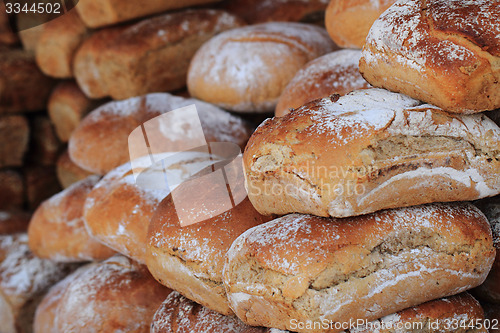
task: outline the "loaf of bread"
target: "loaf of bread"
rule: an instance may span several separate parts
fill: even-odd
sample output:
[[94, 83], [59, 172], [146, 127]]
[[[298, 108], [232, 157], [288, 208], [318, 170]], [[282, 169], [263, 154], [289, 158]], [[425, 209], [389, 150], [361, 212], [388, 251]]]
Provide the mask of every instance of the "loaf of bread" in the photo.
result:
[[76, 8], [82, 19], [88, 27], [95, 28], [135, 19], [169, 10], [204, 4], [218, 1], [220, 0], [185, 0], [181, 1], [171, 0], [149, 0], [146, 2], [139, 2], [132, 0], [80, 0]]
[[87, 113], [96, 108], [102, 103], [102, 101], [91, 100], [85, 95], [74, 81], [63, 81], [55, 87], [50, 96], [48, 101], [47, 110], [58, 137], [63, 142], [68, 142], [69, 138], [82, 119]]
[[278, 101], [275, 111], [275, 116], [281, 117], [289, 113], [291, 109], [295, 109], [309, 102], [319, 98], [327, 97], [333, 94], [344, 95], [354, 90], [362, 89], [370, 87], [359, 72], [358, 63], [362, 52], [358, 50], [345, 50], [339, 50], [325, 55], [313, 60], [300, 69], [283, 91]]
[[83, 219], [83, 207], [86, 199], [93, 187], [99, 180], [99, 176], [91, 176], [79, 182], [72, 185], [66, 189], [42, 203], [35, 212], [31, 220], [28, 231], [29, 241], [29, 245], [34, 254], [41, 258], [45, 258], [58, 262], [80, 262], [106, 259], [114, 255], [114, 251], [92, 238], [87, 231]]
[[[327, 219], [309, 215], [291, 214], [251, 229], [236, 239], [228, 252], [224, 270], [224, 282], [231, 307], [239, 318], [247, 324], [278, 328], [301, 332], [341, 332], [338, 328], [329, 329], [322, 326], [322, 322], [342, 323], [363, 320], [371, 321], [430, 300], [457, 294], [481, 284], [487, 276], [495, 257], [491, 233], [487, 219], [476, 207], [470, 204], [434, 204], [382, 211], [367, 215], [342, 219]], [[298, 322], [321, 325], [315, 329], [306, 329], [292, 326]]]
[[76, 165], [70, 158], [67, 150], [65, 150], [59, 157], [56, 164], [56, 168], [57, 178], [62, 188], [66, 188], [73, 184], [86, 178], [93, 174]]
[[323, 23], [324, 17], [324, 12], [327, 7], [329, 0], [282, 0], [278, 1], [260, 0], [226, 0], [221, 3], [220, 7], [242, 18], [249, 24], [254, 24], [268, 22], [283, 21], [313, 23], [319, 22]]
[[21, 234], [5, 235], [0, 236], [0, 332], [5, 333], [28, 333], [32, 331], [31, 327], [35, 310], [37, 305], [48, 288], [52, 285], [66, 276], [71, 270], [70, 266], [63, 264], [58, 264], [48, 260], [38, 258], [31, 253], [28, 246], [28, 236], [22, 233]]
[[[231, 315], [232, 311], [229, 306], [222, 280], [222, 271], [226, 253], [234, 240], [245, 231], [271, 219], [258, 213], [247, 198], [232, 208], [223, 206], [220, 191], [227, 190], [226, 183], [218, 183], [210, 178], [195, 179], [195, 188], [190, 191], [184, 191], [182, 185], [173, 190], [171, 194], [161, 202], [151, 220], [148, 232], [147, 257], [147, 265], [152, 275], [161, 283], [177, 291], [186, 297], [210, 309], [225, 315]], [[222, 208], [222, 213], [215, 213], [204, 221], [189, 225], [189, 220], [196, 221], [199, 215], [216, 211], [213, 207]], [[198, 203], [189, 209], [181, 207], [183, 202]], [[183, 213], [181, 222], [180, 213]]]
[[25, 193], [28, 209], [34, 210], [39, 206], [41, 202], [61, 191], [61, 187], [57, 178], [55, 168], [54, 166], [44, 166], [30, 165], [32, 166], [23, 167], [24, 182], [25, 188]]
[[497, 256], [492, 269], [485, 283], [479, 287], [476, 291], [480, 298], [490, 302], [500, 303], [500, 283], [499, 285], [500, 277], [500, 196], [481, 200], [475, 203], [482, 211], [488, 219], [492, 228], [494, 245], [497, 250]]
[[69, 78], [73, 77], [73, 59], [76, 51], [85, 38], [89, 36], [89, 31], [81, 20], [76, 10], [72, 10], [59, 17], [46, 23], [41, 34], [35, 50], [37, 63], [42, 72], [49, 76], [59, 78]]
[[161, 305], [155, 313], [151, 326], [151, 333], [165, 333], [198, 332], [223, 333], [265, 333], [267, 329], [258, 327], [252, 327], [245, 324], [237, 318], [233, 316], [225, 316], [214, 311], [208, 309], [186, 298], [176, 292], [172, 292]]
[[191, 62], [188, 74], [188, 88], [191, 96], [220, 106], [226, 109], [242, 112], [266, 112], [273, 111], [280, 95], [285, 87], [299, 69], [303, 67], [306, 63], [322, 55], [333, 51], [335, 46], [324, 29], [317, 26], [299, 23], [273, 22], [254, 25], [225, 32], [215, 37], [203, 45], [196, 54]]
[[216, 162], [215, 157], [207, 153], [195, 152], [186, 152], [177, 154], [172, 160], [164, 159], [162, 163], [149, 166], [151, 159], [147, 156], [134, 162], [134, 171], [130, 162], [129, 162], [109, 172], [93, 189], [89, 194], [86, 201], [84, 211], [85, 223], [90, 234], [104, 244], [124, 255], [142, 263], [146, 263], [146, 254], [147, 234], [150, 221], [159, 203], [171, 192], [167, 185], [163, 188], [142, 186], [142, 182], [137, 183], [134, 172], [139, 173], [141, 168], [143, 172], [147, 172], [156, 184], [160, 183], [165, 177], [166, 172], [178, 174], [181, 181]]
[[10, 116], [4, 116], [0, 117], [0, 141], [2, 144], [0, 147], [0, 167], [12, 166], [10, 167], [22, 166], [25, 154], [28, 148], [29, 137], [30, 131], [27, 119], [23, 116], [19, 115], [12, 115]]
[[28, 227], [29, 222], [31, 217], [31, 214], [27, 212], [16, 210], [6, 211], [8, 210], [0, 210], [0, 235], [12, 234], [26, 232]]
[[397, 1], [395, 0], [331, 0], [326, 10], [325, 17], [325, 26], [330, 36], [337, 45], [344, 48], [354, 48], [361, 49], [365, 43], [366, 38], [371, 27], [376, 19], [387, 9]]
[[440, 107], [447, 111], [459, 113], [472, 113], [480, 111], [496, 109], [500, 107], [500, 90], [497, 85], [500, 78], [500, 69], [496, 65], [500, 58], [500, 7], [497, 1], [484, 0], [472, 1], [452, 0], [448, 1], [432, 0], [399, 1], [384, 13], [373, 25], [367, 38], [360, 63], [360, 71], [368, 82], [375, 86], [406, 94], [412, 97]]
[[312, 102], [283, 117], [268, 120], [259, 127], [249, 141], [243, 158], [249, 197], [258, 211], [264, 214], [306, 213], [321, 216], [343, 217], [363, 214], [383, 209], [402, 207], [434, 202], [463, 201], [493, 196], [500, 192], [500, 128], [483, 114], [467, 115], [450, 114], [430, 105], [424, 105], [404, 95], [373, 88], [353, 92], [340, 98], [334, 96]]
[[24, 205], [25, 201], [24, 180], [22, 174], [16, 170], [12, 169], [2, 169], [0, 172], [0, 209], [12, 210], [13, 209], [22, 209]]
[[141, 21], [132, 25], [115, 27], [104, 29], [95, 33], [83, 43], [76, 54], [74, 62], [74, 75], [80, 87], [88, 97], [95, 98], [110, 96], [114, 99], [124, 99], [152, 92], [172, 91], [184, 87], [186, 83], [186, 76], [190, 60], [201, 45], [216, 34], [242, 25], [243, 21], [235, 16], [222, 11], [203, 9], [171, 13]]
[[121, 256], [115, 256], [105, 261], [84, 266], [76, 271], [60, 297], [55, 308], [55, 322], [56, 332], [90, 333], [107, 332], [126, 332], [131, 333], [148, 332], [151, 321], [156, 310], [171, 291], [156, 282], [149, 273], [146, 267]]
[[[125, 101], [110, 102], [93, 111], [85, 117], [71, 136], [68, 149], [71, 159], [79, 166], [84, 169], [97, 174], [104, 174], [130, 160], [128, 145], [128, 138], [132, 131], [147, 121], [173, 110], [194, 104], [196, 105], [201, 124], [207, 142], [231, 142], [244, 147], [252, 131], [249, 125], [239, 118], [212, 105], [193, 99], [188, 99], [171, 95], [166, 93], [157, 93], [129, 99]], [[158, 133], [161, 143], [173, 148], [182, 147], [188, 136], [189, 127], [184, 129], [184, 135], [176, 136], [172, 134], [180, 132], [179, 126], [175, 123], [163, 125], [168, 127]], [[197, 120], [193, 118], [193, 129]]]
[[47, 100], [53, 86], [53, 80], [43, 75], [36, 65], [33, 54], [22, 50], [13, 49], [0, 52], [0, 113], [11, 112], [20, 112], [41, 110], [45, 109]]

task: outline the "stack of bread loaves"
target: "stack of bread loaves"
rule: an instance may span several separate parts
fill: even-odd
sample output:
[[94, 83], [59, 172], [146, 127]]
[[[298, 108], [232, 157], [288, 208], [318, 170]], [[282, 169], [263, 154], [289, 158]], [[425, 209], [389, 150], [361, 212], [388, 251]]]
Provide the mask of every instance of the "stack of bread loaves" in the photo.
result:
[[[72, 11], [20, 34], [13, 32], [6, 5], [0, 4], [0, 138], [5, 143], [0, 150], [0, 333], [189, 332], [240, 333], [316, 333], [485, 332], [499, 330], [500, 218], [500, 0], [185, 0], [79, 0]], [[15, 20], [23, 25], [35, 19], [25, 12]]]

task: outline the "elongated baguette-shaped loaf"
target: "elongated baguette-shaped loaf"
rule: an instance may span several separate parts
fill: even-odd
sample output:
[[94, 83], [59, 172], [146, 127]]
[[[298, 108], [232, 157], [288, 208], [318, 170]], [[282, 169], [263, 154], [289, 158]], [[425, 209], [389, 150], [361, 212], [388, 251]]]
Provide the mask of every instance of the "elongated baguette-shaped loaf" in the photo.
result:
[[351, 93], [337, 100], [328, 98], [312, 102], [284, 117], [271, 119], [263, 123], [252, 136], [246, 148], [243, 160], [250, 199], [258, 211], [264, 214], [308, 213], [320, 216], [344, 217], [373, 212], [381, 209], [401, 207], [433, 202], [463, 201], [492, 196], [500, 193], [500, 128], [483, 114], [467, 115], [452, 115], [430, 105], [424, 105], [406, 96], [379, 89], [366, 89]]
[[400, 0], [388, 9], [373, 25], [367, 38], [360, 64], [360, 71], [368, 82], [375, 86], [406, 94], [412, 97], [440, 107], [447, 111], [459, 113], [471, 113], [500, 108], [500, 91], [499, 87], [500, 75], [500, 1], [483, 0], [473, 1], [451, 0], [447, 1], [437, 0]]
[[309, 215], [292, 214], [250, 229], [235, 240], [228, 253], [224, 270], [224, 281], [231, 307], [239, 318], [250, 325], [259, 325], [301, 332], [338, 332], [342, 330], [333, 328], [300, 329], [292, 326], [294, 322], [310, 323], [326, 321], [336, 323], [344, 323], [361, 319], [370, 321], [427, 301], [459, 293], [481, 284], [487, 276], [495, 257], [491, 233], [487, 219], [477, 208], [470, 204], [434, 204], [383, 211], [372, 214], [344, 219], [327, 219]]

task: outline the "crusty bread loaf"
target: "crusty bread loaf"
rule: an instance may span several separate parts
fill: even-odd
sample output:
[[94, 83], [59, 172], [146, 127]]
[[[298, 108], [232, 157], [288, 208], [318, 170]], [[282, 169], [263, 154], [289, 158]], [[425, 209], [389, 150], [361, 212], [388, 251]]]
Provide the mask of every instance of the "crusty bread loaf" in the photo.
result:
[[248, 326], [235, 317], [231, 316], [225, 316], [214, 311], [208, 309], [186, 298], [176, 292], [172, 292], [161, 305], [155, 313], [151, 326], [151, 333], [165, 333], [198, 332], [223, 333], [264, 333], [267, 329]]
[[327, 97], [333, 94], [344, 95], [354, 90], [371, 87], [364, 79], [359, 72], [358, 65], [361, 51], [357, 50], [339, 50], [320, 57], [308, 63], [300, 70], [297, 73], [283, 91], [278, 101], [275, 111], [275, 116], [281, 117], [290, 112], [290, 109], [295, 109], [313, 100], [320, 98]]
[[263, 214], [284, 214], [294, 212], [326, 216], [342, 217], [362, 214], [388, 208], [394, 208], [436, 202], [473, 200], [495, 195], [500, 192], [500, 128], [483, 114], [467, 115], [450, 114], [430, 105], [424, 105], [404, 95], [373, 88], [353, 92], [338, 99], [333, 97], [312, 102], [284, 117], [268, 120], [259, 127], [249, 141], [243, 157], [249, 196], [256, 209]]
[[319, 22], [324, 20], [324, 12], [328, 4], [329, 0], [282, 0], [278, 1], [266, 0], [226, 0], [221, 3], [220, 7], [244, 19], [247, 23], [252, 24], [267, 22], [283, 21], [313, 23]]
[[9, 210], [16, 209], [23, 209], [25, 201], [24, 180], [21, 174], [17, 170], [11, 169], [2, 169], [0, 172], [0, 209], [5, 209]]
[[[260, 215], [245, 196], [243, 201], [223, 213], [216, 213], [214, 217], [209, 218], [195, 224], [187, 225], [186, 221], [194, 221], [202, 214], [215, 211], [214, 205], [222, 205], [216, 208], [225, 208], [219, 194], [221, 189], [227, 191], [226, 183], [220, 184], [209, 178], [202, 178], [195, 181], [195, 189], [186, 191], [182, 184], [171, 192], [176, 194], [175, 203], [171, 194], [161, 202], [151, 220], [148, 231], [147, 258], [147, 266], [154, 277], [161, 283], [177, 291], [186, 297], [217, 312], [227, 315], [232, 314], [226, 295], [222, 281], [222, 271], [226, 253], [234, 240], [242, 233], [250, 228], [270, 220], [271, 218]], [[184, 209], [175, 205], [184, 202], [198, 202], [198, 206]], [[182, 220], [178, 217], [179, 212], [184, 213]], [[234, 198], [238, 197], [237, 193]]]
[[83, 219], [83, 207], [86, 199], [93, 187], [99, 180], [100, 176], [91, 176], [79, 182], [72, 185], [66, 189], [42, 203], [35, 212], [31, 220], [28, 231], [29, 239], [29, 246], [35, 255], [58, 262], [80, 262], [106, 259], [111, 257], [115, 252], [91, 237], [87, 231]]
[[65, 277], [70, 272], [71, 267], [67, 265], [54, 263], [54, 262], [36, 257], [28, 248], [28, 237], [26, 234], [0, 235], [0, 332], [5, 333], [30, 333], [35, 308], [44, 292], [53, 284]]
[[0, 210], [0, 235], [12, 234], [26, 232], [28, 227], [29, 222], [31, 217], [31, 214], [27, 212], [16, 210], [8, 211], [4, 210]]
[[156, 282], [149, 273], [146, 267], [138, 264], [122, 256], [115, 256], [105, 261], [84, 266], [75, 272], [73, 278], [66, 287], [55, 310], [55, 325], [58, 332], [89, 333], [110, 332], [147, 333], [154, 314], [156, 310], [171, 291]]
[[228, 252], [224, 270], [224, 281], [231, 307], [240, 319], [249, 325], [259, 325], [302, 332], [341, 332], [335, 328], [329, 330], [322, 326], [310, 330], [292, 327], [294, 322], [310, 323], [326, 321], [336, 323], [342, 323], [359, 320], [373, 320], [433, 299], [453, 295], [472, 288], [482, 283], [489, 272], [495, 256], [491, 233], [487, 219], [475, 206], [468, 204], [434, 204], [382, 211], [367, 215], [342, 219], [327, 219], [309, 215], [291, 214], [251, 229], [236, 239]]
[[59, 17], [46, 23], [41, 34], [35, 50], [36, 56], [36, 61], [42, 72], [49, 76], [59, 78], [69, 78], [73, 77], [73, 60], [75, 52], [83, 41], [89, 34], [88, 30], [81, 20], [76, 10], [72, 10]]
[[90, 234], [104, 244], [129, 257], [141, 263], [146, 263], [146, 255], [147, 233], [150, 221], [158, 205], [170, 192], [170, 188], [149, 188], [136, 183], [134, 172], [139, 173], [141, 168], [158, 181], [164, 180], [166, 172], [176, 172], [181, 178], [186, 178], [211, 165], [216, 162], [215, 157], [207, 153], [185, 152], [179, 154], [172, 160], [164, 159], [162, 163], [149, 166], [151, 159], [147, 156], [134, 162], [134, 171], [130, 162], [129, 162], [107, 173], [88, 195], [84, 209], [85, 223]]
[[[97, 174], [103, 174], [129, 161], [128, 137], [134, 129], [153, 118], [179, 108], [195, 104], [198, 112], [205, 137], [208, 142], [231, 142], [244, 147], [251, 133], [251, 128], [241, 119], [212, 105], [193, 99], [187, 99], [164, 93], [157, 93], [129, 99], [125, 101], [111, 102], [100, 107], [86, 116], [71, 136], [68, 147], [71, 159], [82, 168]], [[179, 133], [179, 127], [172, 123], [169, 128], [165, 129], [161, 138], [175, 148], [182, 145], [185, 141], [185, 136], [175, 137], [169, 133]]]
[[299, 23], [273, 22], [254, 25], [225, 32], [215, 37], [203, 45], [196, 54], [191, 62], [188, 74], [188, 88], [191, 96], [220, 106], [230, 110], [242, 112], [272, 112], [282, 91], [298, 70], [308, 62], [326, 53], [332, 52], [335, 48], [325, 30], [317, 26]]
[[78, 125], [83, 117], [89, 112], [99, 106], [102, 102], [101, 100], [97, 101], [91, 100], [85, 95], [74, 81], [63, 81], [55, 87], [50, 96], [47, 107], [49, 116], [55, 128], [58, 138], [63, 142], [67, 142], [71, 134]]
[[81, 88], [88, 97], [95, 98], [110, 96], [114, 99], [124, 99], [152, 92], [172, 91], [184, 87], [186, 83], [186, 75], [190, 60], [201, 45], [217, 33], [242, 25], [243, 21], [235, 16], [222, 11], [203, 9], [198, 9], [165, 14], [161, 16], [147, 19], [131, 25], [108, 28], [95, 33], [82, 44], [76, 54], [74, 62], [74, 75]]
[[13, 49], [0, 52], [0, 113], [11, 112], [20, 112], [42, 110], [45, 108], [47, 100], [53, 85], [53, 80], [43, 75], [36, 65], [33, 54], [21, 50]]
[[132, 0], [80, 0], [76, 8], [86, 25], [92, 28], [100, 27], [130, 20], [169, 10], [220, 1], [218, 0], [185, 0], [181, 1], [171, 0], [149, 0], [146, 2], [139, 2]]
[[500, 196], [481, 200], [475, 203], [483, 212], [489, 220], [492, 229], [494, 246], [497, 250], [497, 256], [492, 269], [485, 283], [479, 287], [476, 291], [480, 298], [491, 302], [500, 303], [500, 283], [499, 285], [500, 277]]
[[28, 148], [29, 137], [30, 131], [27, 119], [23, 116], [19, 115], [0, 116], [0, 142], [3, 142], [0, 146], [0, 167], [13, 166], [22, 166], [25, 154]]
[[484, 0], [470, 1], [452, 0], [448, 1], [432, 0], [411, 0], [397, 2], [374, 23], [367, 38], [360, 64], [360, 71], [368, 82], [375, 86], [406, 94], [412, 97], [438, 106], [447, 111], [459, 113], [469, 113], [500, 108], [500, 90], [497, 85], [500, 78], [500, 69], [497, 65], [500, 60], [500, 19], [500, 7], [497, 1]]
[[326, 10], [325, 17], [325, 26], [330, 36], [337, 45], [344, 48], [356, 48], [361, 49], [365, 43], [366, 38], [371, 27], [375, 20], [388, 8], [397, 1], [395, 0], [331, 0]]
[[67, 150], [65, 150], [59, 157], [57, 161], [56, 168], [57, 178], [62, 188], [66, 188], [73, 184], [86, 178], [93, 174], [76, 165], [70, 158]]

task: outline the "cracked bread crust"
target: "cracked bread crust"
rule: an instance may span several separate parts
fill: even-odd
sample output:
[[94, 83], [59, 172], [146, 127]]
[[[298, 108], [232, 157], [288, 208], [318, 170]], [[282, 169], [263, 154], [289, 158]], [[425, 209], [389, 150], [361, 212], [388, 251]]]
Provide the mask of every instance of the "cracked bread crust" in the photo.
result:
[[[359, 319], [374, 320], [433, 299], [457, 294], [481, 284], [487, 276], [495, 256], [490, 227], [484, 215], [475, 207], [469, 204], [434, 204], [421, 206], [382, 211], [373, 214], [343, 219], [328, 219], [307, 215], [292, 214], [248, 230], [235, 241], [228, 252], [224, 270], [224, 282], [232, 309], [241, 320], [251, 325], [259, 325], [290, 330], [291, 320], [319, 322], [325, 320], [336, 322], [347, 322]], [[317, 330], [316, 332], [339, 332], [334, 330]]]
[[243, 157], [248, 195], [257, 210], [263, 214], [305, 213], [321, 216], [345, 217], [368, 213], [383, 209], [402, 207], [434, 202], [466, 201], [500, 194], [500, 128], [483, 114], [467, 115], [449, 114], [431, 105], [419, 105], [419, 102], [403, 95], [375, 88], [356, 91], [342, 97], [335, 96], [314, 101], [281, 118], [268, 119], [258, 128], [249, 141]]
[[373, 25], [367, 37], [360, 63], [360, 71], [367, 81], [374, 86], [406, 94], [412, 97], [438, 106], [448, 111], [459, 113], [471, 113], [500, 108], [500, 92], [498, 83], [500, 79], [500, 2], [496, 0], [463, 1], [459, 0], [411, 0], [397, 2], [385, 12]]
[[[146, 262], [151, 273], [159, 282], [177, 291], [186, 297], [208, 308], [226, 315], [231, 315], [232, 311], [229, 307], [222, 280], [222, 272], [226, 253], [234, 240], [245, 231], [260, 224], [270, 221], [272, 217], [260, 215], [253, 207], [247, 197], [235, 207], [219, 215], [199, 223], [181, 227], [174, 203], [170, 194], [158, 206], [149, 226]], [[201, 188], [208, 186], [212, 187], [213, 193], [217, 193], [216, 185], [205, 182], [200, 184]], [[204, 195], [204, 202], [209, 206], [208, 202], [212, 199], [217, 200], [216, 196], [211, 198]], [[197, 210], [192, 210], [193, 218], [196, 218]], [[180, 200], [177, 196], [176, 200]]]

